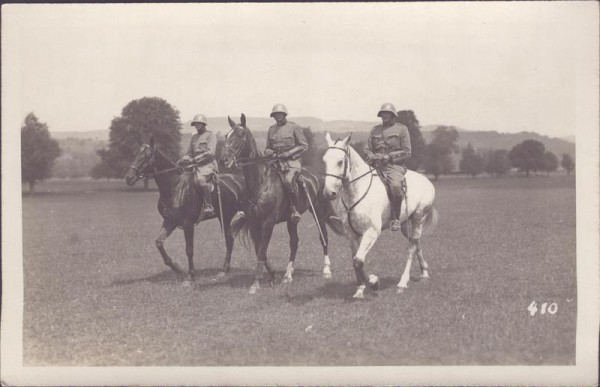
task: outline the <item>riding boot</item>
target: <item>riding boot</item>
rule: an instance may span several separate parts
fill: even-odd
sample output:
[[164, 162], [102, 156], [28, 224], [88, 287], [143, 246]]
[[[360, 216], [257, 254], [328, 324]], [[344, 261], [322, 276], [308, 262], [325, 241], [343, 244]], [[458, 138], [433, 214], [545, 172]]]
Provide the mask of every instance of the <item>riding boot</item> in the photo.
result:
[[204, 204], [204, 211], [203, 218], [207, 218], [213, 216], [214, 216], [214, 209], [212, 205], [212, 201], [211, 194], [209, 187], [210, 186], [203, 186], [202, 189]]
[[295, 189], [292, 188], [288, 190], [288, 197], [290, 201], [291, 205], [290, 208], [291, 214], [290, 219], [293, 223], [297, 223], [301, 220], [301, 215], [297, 210], [296, 206], [298, 201], [297, 197], [297, 193]]
[[393, 195], [391, 201], [392, 213], [391, 230], [394, 231], [400, 231], [401, 229], [400, 214], [401, 206], [403, 198], [403, 195]]

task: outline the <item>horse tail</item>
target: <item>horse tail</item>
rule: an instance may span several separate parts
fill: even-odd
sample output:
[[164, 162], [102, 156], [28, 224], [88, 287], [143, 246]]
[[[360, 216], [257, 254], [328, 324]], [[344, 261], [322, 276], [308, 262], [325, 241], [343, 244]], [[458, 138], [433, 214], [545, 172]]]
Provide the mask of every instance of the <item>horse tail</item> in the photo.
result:
[[251, 247], [251, 238], [249, 221], [244, 212], [238, 211], [232, 219], [230, 224], [233, 237], [240, 240], [241, 243], [245, 248], [250, 249]]
[[427, 213], [427, 217], [424, 224], [423, 232], [426, 233], [432, 232], [435, 228], [439, 220], [439, 215], [435, 207], [433, 205], [425, 212]]

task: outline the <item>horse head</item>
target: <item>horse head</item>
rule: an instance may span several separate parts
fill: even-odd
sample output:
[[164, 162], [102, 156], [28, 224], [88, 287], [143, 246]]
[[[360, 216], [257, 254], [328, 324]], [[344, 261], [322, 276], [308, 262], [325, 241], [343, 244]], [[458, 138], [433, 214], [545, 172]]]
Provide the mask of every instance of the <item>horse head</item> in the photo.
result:
[[323, 160], [325, 164], [325, 185], [323, 191], [324, 196], [331, 201], [336, 198], [339, 192], [343, 187], [343, 183], [348, 180], [349, 158], [349, 145], [352, 133], [342, 140], [333, 140], [329, 133], [326, 133], [326, 137], [328, 148], [323, 157]]
[[143, 144], [140, 149], [137, 153], [134, 160], [127, 170], [125, 177], [126, 182], [129, 186], [133, 186], [138, 180], [142, 178], [144, 174], [148, 173], [150, 169], [154, 166], [154, 157], [155, 147], [154, 138], [152, 137], [149, 144]]
[[236, 162], [239, 157], [247, 157], [250, 150], [248, 146], [250, 142], [248, 139], [251, 135], [250, 131], [246, 126], [246, 117], [242, 112], [240, 120], [240, 124], [235, 123], [228, 115], [228, 119], [231, 129], [227, 134], [225, 138], [225, 143], [221, 155], [221, 161], [230, 169]]

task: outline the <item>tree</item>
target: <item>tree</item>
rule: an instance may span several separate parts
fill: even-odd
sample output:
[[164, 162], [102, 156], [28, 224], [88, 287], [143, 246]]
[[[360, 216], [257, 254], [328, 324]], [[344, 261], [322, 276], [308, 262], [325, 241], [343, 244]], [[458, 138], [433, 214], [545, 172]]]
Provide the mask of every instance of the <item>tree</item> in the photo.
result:
[[508, 151], [504, 150], [490, 150], [488, 158], [486, 168], [486, 172], [492, 175], [497, 175], [495, 176], [503, 175], [510, 170], [511, 167], [509, 158], [508, 157]]
[[453, 170], [454, 166], [452, 154], [458, 151], [458, 148], [456, 144], [459, 135], [455, 127], [442, 126], [438, 126], [434, 132], [432, 141], [426, 146], [425, 151], [424, 165], [426, 172], [433, 174], [436, 180], [438, 179], [439, 175], [447, 173]]
[[562, 156], [561, 165], [566, 171], [568, 175], [574, 170], [575, 164], [572, 158], [569, 154], [563, 154]]
[[317, 152], [315, 144], [315, 136], [310, 127], [303, 127], [302, 130], [308, 144], [308, 148], [300, 157], [303, 165], [309, 166], [316, 167], [320, 164], [320, 160], [317, 160]]
[[51, 138], [47, 125], [38, 121], [38, 119], [32, 112], [26, 116], [23, 127], [21, 129], [21, 172], [22, 182], [29, 183], [30, 192], [34, 194], [34, 187], [36, 182], [47, 178], [51, 176], [52, 168], [55, 159], [59, 157], [61, 153], [60, 147], [57, 141]]
[[402, 110], [397, 112], [398, 115], [397, 122], [407, 127], [409, 131], [411, 142], [411, 157], [406, 164], [409, 169], [413, 170], [417, 170], [422, 163], [425, 150], [425, 142], [420, 129], [419, 122], [412, 110]]
[[461, 172], [471, 175], [473, 177], [483, 172], [484, 168], [484, 161], [483, 157], [477, 154], [471, 144], [472, 143], [468, 143], [467, 147], [463, 149], [462, 154], [462, 158], [459, 165], [459, 168]]
[[545, 147], [542, 142], [534, 140], [526, 140], [521, 143], [514, 146], [509, 153], [509, 158], [512, 165], [522, 171], [526, 171], [526, 175], [528, 178], [531, 170], [535, 171], [544, 170], [545, 160]]
[[544, 161], [543, 170], [547, 172], [548, 173], [556, 171], [558, 167], [559, 163], [558, 157], [553, 153], [549, 151], [546, 151], [544, 155]]
[[[166, 101], [157, 97], [145, 97], [130, 102], [124, 107], [120, 116], [113, 119], [111, 123], [108, 149], [99, 150], [98, 154], [101, 158], [100, 164], [104, 164], [93, 169], [96, 176], [105, 177], [122, 177], [141, 145], [149, 141], [150, 137], [154, 136], [157, 148], [170, 159], [175, 161], [180, 157], [181, 125], [179, 112]], [[144, 183], [147, 189], [147, 179]]]

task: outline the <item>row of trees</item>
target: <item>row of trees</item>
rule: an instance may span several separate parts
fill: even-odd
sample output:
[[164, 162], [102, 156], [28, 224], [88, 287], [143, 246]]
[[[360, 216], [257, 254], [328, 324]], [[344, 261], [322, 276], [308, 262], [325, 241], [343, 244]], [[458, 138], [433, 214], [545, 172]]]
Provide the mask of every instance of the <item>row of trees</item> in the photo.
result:
[[[181, 152], [181, 125], [179, 111], [163, 99], [154, 97], [133, 100], [124, 107], [120, 115], [111, 121], [108, 147], [97, 151], [101, 161], [90, 170], [93, 178], [121, 178], [140, 146], [154, 136], [156, 144], [167, 157], [174, 160], [179, 159]], [[486, 172], [492, 175], [501, 175], [507, 173], [512, 166], [529, 175], [530, 171], [555, 171], [558, 166], [558, 157], [545, 149], [543, 143], [533, 140], [526, 140], [509, 150], [491, 150], [477, 151], [470, 144], [462, 150], [462, 158], [459, 164], [460, 172], [474, 176]], [[398, 111], [398, 121], [407, 127], [411, 135], [412, 156], [407, 164], [410, 169], [423, 170], [435, 177], [452, 172], [455, 168], [454, 160], [459, 151], [457, 143], [459, 134], [455, 127], [447, 126], [438, 126], [430, 143], [426, 144], [420, 129], [419, 121], [412, 110]], [[21, 154], [22, 160], [22, 181], [29, 183], [32, 193], [36, 181], [42, 180], [50, 176], [54, 162], [62, 153], [57, 142], [51, 138], [46, 124], [40, 122], [34, 114], [29, 113], [21, 130], [22, 142]], [[316, 135], [307, 127], [305, 131], [307, 139], [312, 146], [303, 156], [306, 165], [319, 166], [323, 150], [318, 148], [315, 139]], [[571, 156], [564, 154], [560, 165], [569, 173], [575, 168]], [[353, 145], [361, 154], [365, 143], [359, 142]], [[218, 150], [223, 146], [222, 138], [218, 144]]]

